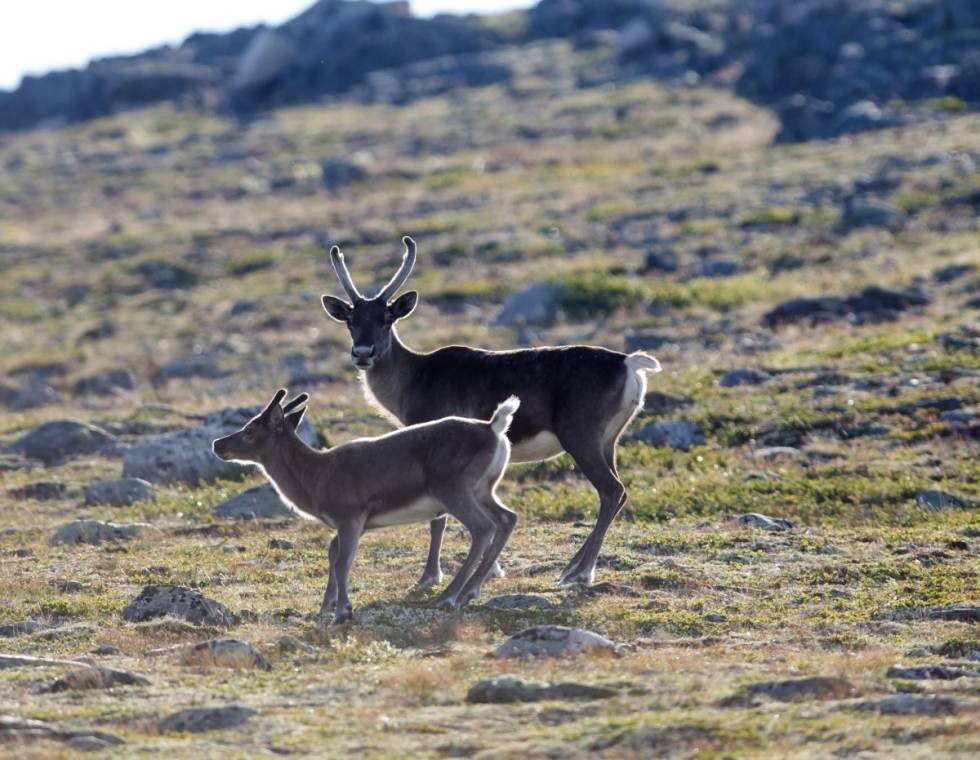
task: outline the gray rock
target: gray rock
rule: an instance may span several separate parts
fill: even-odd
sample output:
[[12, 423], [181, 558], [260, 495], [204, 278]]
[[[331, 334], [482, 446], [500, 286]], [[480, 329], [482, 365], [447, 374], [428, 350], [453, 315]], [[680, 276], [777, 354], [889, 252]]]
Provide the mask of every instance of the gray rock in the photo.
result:
[[295, 548], [295, 543], [287, 539], [273, 538], [268, 541], [267, 545], [270, 549], [287, 550]]
[[753, 458], [765, 461], [769, 461], [782, 458], [798, 459], [805, 456], [804, 452], [794, 447], [786, 446], [771, 446], [757, 449], [752, 452]]
[[659, 421], [648, 424], [640, 429], [633, 435], [635, 439], [654, 446], [666, 446], [683, 451], [687, 451], [693, 446], [705, 444], [704, 436], [695, 424], [686, 420], [674, 420], [672, 421]]
[[763, 696], [779, 701], [788, 702], [796, 702], [808, 700], [836, 700], [848, 698], [857, 695], [857, 690], [849, 681], [838, 677], [816, 677], [764, 682], [751, 684], [746, 687], [747, 692], [754, 695]]
[[841, 221], [843, 226], [847, 229], [869, 226], [881, 226], [890, 227], [899, 226], [904, 220], [905, 215], [900, 209], [886, 202], [870, 198], [852, 197], [845, 202]]
[[241, 705], [229, 705], [220, 707], [210, 707], [186, 709], [170, 715], [158, 722], [158, 729], [163, 732], [190, 733], [197, 733], [234, 727], [243, 723], [257, 713], [253, 710]]
[[951, 508], [962, 508], [967, 505], [961, 498], [943, 491], [937, 490], [923, 490], [916, 495], [916, 502], [920, 507], [938, 511]]
[[361, 165], [342, 157], [335, 156], [327, 158], [321, 161], [321, 181], [325, 188], [333, 192], [337, 192], [349, 184], [362, 180], [367, 177], [367, 172]]
[[966, 275], [971, 274], [977, 270], [977, 265], [966, 263], [954, 264], [942, 267], [933, 272], [933, 278], [936, 282], [945, 284], [960, 278]]
[[614, 697], [618, 692], [613, 689], [570, 682], [555, 684], [549, 684], [525, 680], [514, 676], [507, 675], [477, 682], [469, 690], [465, 699], [469, 703], [489, 703], [502, 704], [532, 702], [547, 700], [583, 700], [604, 699]]
[[307, 654], [312, 654], [317, 651], [314, 647], [289, 634], [282, 634], [273, 641], [274, 645], [280, 653], [292, 653], [303, 652]]
[[943, 606], [902, 608], [888, 613], [887, 617], [894, 620], [943, 620], [970, 623], [980, 623], [980, 605], [976, 604], [963, 603]]
[[743, 271], [743, 266], [738, 260], [726, 258], [716, 258], [703, 261], [698, 268], [697, 273], [700, 277], [717, 278], [730, 277], [738, 274]]
[[657, 414], [665, 414], [687, 406], [691, 406], [691, 400], [683, 397], [675, 396], [658, 391], [649, 391], [645, 397], [643, 410]]
[[42, 501], [46, 501], [64, 498], [67, 493], [67, 487], [62, 483], [46, 481], [41, 481], [17, 488], [9, 489], [7, 493], [12, 497], [18, 499]]
[[247, 90], [257, 89], [272, 81], [281, 74], [295, 56], [296, 52], [290, 40], [273, 29], [263, 29], [254, 36], [239, 60], [232, 82], [234, 89]]
[[725, 373], [721, 378], [719, 382], [722, 387], [734, 387], [744, 385], [758, 386], [772, 378], [770, 374], [759, 370], [748, 368], [731, 370]]
[[142, 277], [150, 287], [166, 290], [180, 290], [194, 287], [199, 281], [199, 274], [188, 267], [169, 261], [161, 260], [143, 261], [133, 268], [132, 272]]
[[126, 541], [137, 537], [147, 530], [154, 530], [150, 524], [141, 523], [119, 524], [88, 519], [71, 522], [59, 527], [49, 542], [51, 546], [66, 544], [84, 544], [97, 545], [106, 541]]
[[619, 653], [619, 647], [607, 638], [593, 632], [582, 629], [556, 625], [541, 625], [525, 629], [515, 634], [495, 650], [496, 657], [560, 657], [586, 653]]
[[50, 421], [39, 426], [8, 447], [8, 452], [20, 454], [26, 458], [36, 460], [48, 465], [59, 463], [80, 456], [101, 453], [115, 453], [118, 440], [101, 428], [72, 419]]
[[193, 624], [229, 627], [237, 622], [236, 616], [224, 605], [189, 588], [181, 586], [152, 584], [144, 587], [138, 596], [133, 599], [122, 611], [123, 619], [130, 622], [140, 622], [168, 616], [181, 618]]
[[773, 518], [763, 514], [757, 513], [745, 513], [734, 518], [738, 524], [760, 528], [767, 531], [777, 532], [782, 531], [791, 530], [796, 526], [793, 522], [789, 520], [781, 518]]
[[968, 712], [980, 711], [980, 703], [962, 701], [951, 696], [912, 694], [903, 693], [889, 696], [882, 699], [865, 701], [858, 704], [856, 708], [860, 710], [875, 711], [882, 714], [897, 715], [956, 715]]
[[154, 490], [152, 485], [146, 481], [138, 478], [122, 478], [122, 479], [98, 482], [85, 488], [85, 504], [92, 506], [99, 505], [120, 506], [151, 500], [154, 496]]
[[263, 670], [270, 670], [271, 666], [265, 656], [249, 643], [241, 640], [227, 638], [225, 639], [213, 639], [193, 645], [182, 654], [180, 661], [182, 665], [212, 666], [236, 668], [255, 668]]
[[71, 671], [56, 680], [43, 690], [47, 692], [58, 692], [72, 690], [108, 689], [118, 686], [145, 686], [150, 685], [150, 681], [143, 677], [124, 670], [113, 669], [100, 666], [91, 666], [79, 670]]
[[517, 593], [513, 594], [504, 594], [494, 596], [486, 600], [483, 604], [484, 607], [503, 610], [535, 610], [552, 608], [554, 606], [553, 602], [543, 596], [535, 594], [526, 594]]
[[662, 334], [652, 333], [639, 333], [631, 331], [626, 334], [624, 341], [624, 348], [627, 353], [631, 353], [637, 351], [645, 351], [656, 350], [675, 341], [671, 338]]
[[[128, 448], [123, 458], [123, 477], [141, 478], [152, 483], [182, 483], [195, 484], [220, 479], [240, 479], [252, 468], [229, 462], [224, 462], [214, 455], [211, 446], [214, 439], [237, 431], [262, 408], [258, 407], [232, 407], [209, 415], [199, 426], [144, 439]], [[302, 439], [313, 445], [318, 444], [318, 436], [309, 421], [304, 419], [297, 431]]]
[[240, 493], [220, 504], [215, 508], [215, 512], [219, 517], [238, 518], [268, 518], [295, 517], [296, 513], [283, 502], [275, 488], [270, 484], [266, 483], [249, 489]]
[[0, 718], [0, 744], [8, 746], [23, 746], [28, 743], [39, 739], [64, 743], [76, 749], [84, 751], [104, 749], [124, 744], [123, 740], [113, 735], [99, 731], [90, 731], [82, 729], [66, 729], [57, 727], [43, 721], [3, 714]]
[[4, 400], [5, 406], [12, 411], [23, 411], [59, 403], [62, 399], [60, 394], [53, 388], [41, 381], [29, 382], [19, 389], [11, 392]]
[[495, 326], [518, 327], [522, 325], [547, 325], [553, 323], [557, 315], [560, 292], [560, 287], [548, 282], [536, 282], [507, 299], [494, 321]]
[[159, 387], [165, 386], [171, 379], [184, 379], [197, 377], [214, 379], [222, 377], [227, 374], [219, 365], [217, 359], [207, 354], [202, 353], [178, 358], [166, 363], [155, 372], [152, 379], [154, 386]]
[[5, 622], [0, 623], [0, 637], [8, 638], [33, 633], [41, 628], [40, 624], [31, 620], [23, 620], [25, 621]]
[[886, 672], [886, 676], [890, 678], [917, 680], [953, 680], [964, 677], [980, 677], [980, 671], [959, 668], [941, 664], [934, 664], [907, 667], [893, 666]]
[[127, 391], [135, 389], [136, 381], [132, 372], [127, 369], [113, 369], [81, 378], [73, 385], [73, 393], [77, 395], [97, 395], [104, 396], [113, 395], [121, 391]]

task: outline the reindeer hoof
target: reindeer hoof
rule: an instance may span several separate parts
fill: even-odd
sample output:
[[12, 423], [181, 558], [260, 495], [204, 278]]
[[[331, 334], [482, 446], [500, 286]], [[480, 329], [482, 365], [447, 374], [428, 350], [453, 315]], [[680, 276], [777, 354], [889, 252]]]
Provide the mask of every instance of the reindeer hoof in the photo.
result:
[[436, 601], [436, 607], [443, 610], [455, 610], [458, 606], [457, 597], [448, 597], [446, 598], [441, 598]]
[[423, 590], [440, 584], [443, 580], [444, 576], [442, 572], [439, 572], [438, 575], [424, 575], [416, 582], [415, 587], [418, 590]]
[[338, 611], [331, 621], [331, 625], [334, 626], [349, 622], [352, 618], [352, 609], [349, 605]]
[[594, 567], [584, 570], [573, 567], [569, 567], [561, 574], [557, 580], [557, 585], [561, 587], [574, 586], [588, 586], [593, 584], [595, 575]]

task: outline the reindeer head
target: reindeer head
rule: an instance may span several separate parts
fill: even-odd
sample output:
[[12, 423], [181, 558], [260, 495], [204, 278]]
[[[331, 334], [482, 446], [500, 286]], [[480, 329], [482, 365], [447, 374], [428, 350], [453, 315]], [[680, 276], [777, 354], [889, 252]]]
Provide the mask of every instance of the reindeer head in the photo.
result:
[[407, 235], [403, 239], [406, 249], [401, 266], [394, 276], [374, 298], [364, 298], [354, 285], [339, 247], [335, 246], [330, 251], [331, 260], [340, 281], [351, 303], [329, 295], [322, 296], [323, 307], [332, 319], [347, 324], [352, 340], [351, 357], [354, 365], [360, 369], [368, 369], [390, 349], [392, 326], [397, 320], [409, 316], [417, 305], [418, 297], [417, 291], [410, 291], [389, 302], [410, 275], [416, 259], [416, 243]]
[[249, 421], [240, 431], [213, 441], [212, 450], [221, 460], [262, 464], [288, 431], [293, 431], [297, 428], [306, 412], [306, 403], [310, 397], [303, 392], [291, 400], [284, 407], [279, 404], [288, 391], [280, 389], [264, 410]]

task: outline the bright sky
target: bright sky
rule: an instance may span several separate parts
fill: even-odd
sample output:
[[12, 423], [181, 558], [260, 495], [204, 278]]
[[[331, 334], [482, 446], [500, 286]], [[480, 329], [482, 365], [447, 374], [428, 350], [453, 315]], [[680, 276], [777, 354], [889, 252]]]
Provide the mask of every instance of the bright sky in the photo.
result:
[[[164, 0], [160, 2], [133, 0], [0, 0], [0, 89], [15, 89], [24, 74], [83, 66], [93, 58], [136, 52], [166, 43], [178, 43], [195, 31], [223, 31], [262, 22], [275, 26], [313, 5], [314, 0]], [[441, 12], [464, 13], [489, 13], [534, 5], [534, 0], [410, 0], [415, 15], [426, 16]]]

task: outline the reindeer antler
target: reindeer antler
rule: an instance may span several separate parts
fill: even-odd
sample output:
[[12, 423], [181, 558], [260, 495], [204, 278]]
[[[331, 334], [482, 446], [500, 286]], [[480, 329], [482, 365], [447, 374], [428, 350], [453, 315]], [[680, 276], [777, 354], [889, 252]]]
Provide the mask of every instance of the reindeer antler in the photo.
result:
[[409, 235], [402, 238], [406, 248], [401, 266], [398, 271], [385, 287], [379, 292], [378, 297], [387, 300], [396, 293], [408, 278], [413, 268], [416, 259], [417, 249], [414, 241]]
[[330, 255], [333, 266], [342, 286], [350, 299], [354, 302], [362, 297], [354, 284], [345, 263], [343, 254], [341, 252], [339, 247], [335, 245], [330, 249]]

